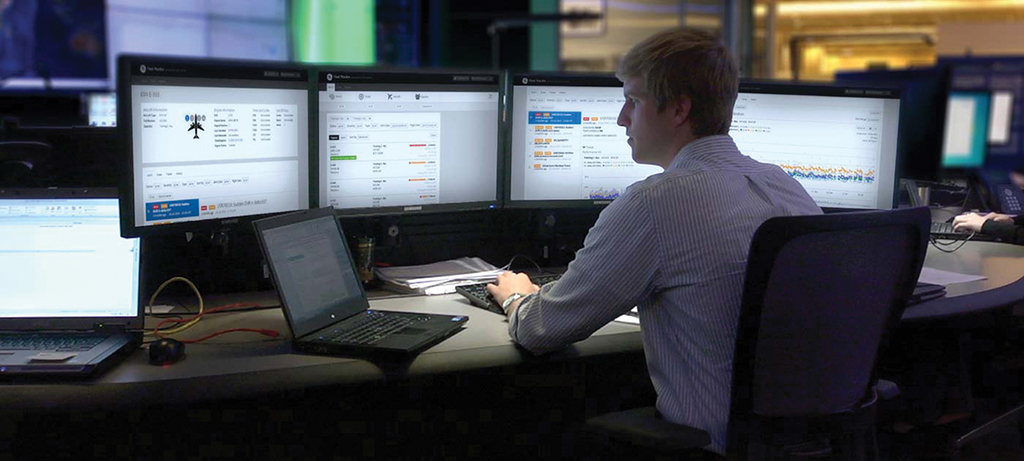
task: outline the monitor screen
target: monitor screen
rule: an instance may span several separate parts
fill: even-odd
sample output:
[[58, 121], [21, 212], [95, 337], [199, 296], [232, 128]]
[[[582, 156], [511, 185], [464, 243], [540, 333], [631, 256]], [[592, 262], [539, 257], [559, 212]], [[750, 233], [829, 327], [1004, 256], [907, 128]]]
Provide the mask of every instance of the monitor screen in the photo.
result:
[[5, 89], [78, 89], [107, 87], [105, 8], [105, 0], [81, 0], [77, 1], [0, 1], [0, 26], [3, 36], [0, 46], [0, 84]]
[[610, 75], [534, 74], [520, 74], [512, 77], [510, 176], [507, 207], [572, 207], [605, 205], [620, 195], [628, 186], [651, 175], [663, 171], [661, 167], [634, 163], [625, 128], [617, 125], [617, 119], [624, 102], [622, 82]]
[[361, 215], [498, 208], [499, 169], [500, 81], [498, 73], [468, 73], [390, 72], [347, 70], [321, 70], [318, 74], [318, 158], [319, 206], [334, 206], [340, 215]]
[[[116, 74], [116, 59], [119, 54], [145, 54], [219, 58], [285, 61], [289, 59], [289, 0], [154, 1], [150, 0], [106, 0], [108, 67], [112, 76]], [[114, 88], [115, 80], [110, 78], [110, 87]]]
[[122, 233], [128, 237], [147, 232], [217, 228], [238, 223], [238, 219], [309, 208], [309, 112], [308, 73], [304, 68], [277, 63], [180, 59], [125, 55], [119, 61], [117, 125], [125, 142], [125, 174], [119, 187], [122, 203]]
[[742, 82], [734, 110], [730, 134], [742, 153], [762, 162], [778, 165], [801, 184], [822, 209], [893, 209], [896, 204], [898, 180], [896, 175], [897, 143], [900, 103], [899, 92], [891, 89], [773, 83]]
[[997, 91], [992, 94], [990, 115], [989, 120], [988, 144], [993, 145], [1006, 145], [1010, 143], [1013, 115], [1014, 93], [1010, 91]]
[[0, 253], [5, 261], [0, 266], [0, 292], [4, 293], [0, 306], [0, 318], [133, 317], [139, 314], [140, 239], [123, 239], [119, 234], [118, 198], [27, 198], [0, 195]]
[[948, 168], [980, 168], [985, 164], [986, 146], [989, 135], [989, 122], [991, 95], [985, 92], [950, 91], [948, 98], [943, 136], [942, 166]]
[[116, 126], [116, 94], [112, 92], [100, 92], [96, 93], [87, 93], [86, 106], [88, 114], [87, 119], [88, 126], [101, 127], [111, 127]]

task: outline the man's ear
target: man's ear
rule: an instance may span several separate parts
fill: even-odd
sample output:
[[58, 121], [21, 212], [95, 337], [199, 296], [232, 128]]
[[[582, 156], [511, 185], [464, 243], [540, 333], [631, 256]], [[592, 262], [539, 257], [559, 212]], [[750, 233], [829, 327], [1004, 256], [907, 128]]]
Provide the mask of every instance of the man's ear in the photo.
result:
[[688, 121], [692, 103], [690, 98], [685, 96], [680, 96], [676, 102], [669, 105], [669, 109], [673, 110], [674, 116], [674, 126], [679, 127]]

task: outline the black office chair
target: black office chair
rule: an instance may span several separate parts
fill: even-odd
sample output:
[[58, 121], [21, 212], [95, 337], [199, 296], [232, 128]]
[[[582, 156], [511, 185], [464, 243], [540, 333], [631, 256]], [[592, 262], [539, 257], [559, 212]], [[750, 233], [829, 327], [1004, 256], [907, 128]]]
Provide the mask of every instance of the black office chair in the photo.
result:
[[[727, 456], [738, 459], [820, 458], [835, 459], [878, 459], [875, 435], [875, 415], [878, 396], [875, 374], [876, 355], [888, 329], [899, 319], [915, 287], [927, 249], [930, 215], [924, 207], [902, 210], [772, 218], [759, 227], [751, 243], [735, 350]], [[656, 416], [652, 407], [602, 415], [586, 421], [589, 433], [610, 446], [633, 448], [661, 453], [692, 453], [707, 457], [708, 434], [698, 429], [672, 424]]]
[[53, 147], [47, 143], [31, 141], [0, 141], [0, 187], [46, 187], [51, 185], [50, 168], [50, 160]]

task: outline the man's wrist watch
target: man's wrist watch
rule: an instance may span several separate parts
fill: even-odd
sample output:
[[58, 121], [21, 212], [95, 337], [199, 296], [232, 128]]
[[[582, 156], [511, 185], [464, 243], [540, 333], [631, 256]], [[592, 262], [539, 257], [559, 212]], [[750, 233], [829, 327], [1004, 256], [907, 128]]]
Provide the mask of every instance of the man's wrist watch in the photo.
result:
[[509, 311], [511, 304], [517, 300], [524, 298], [526, 296], [525, 294], [516, 292], [508, 296], [503, 302], [501, 306], [502, 310], [507, 315]]

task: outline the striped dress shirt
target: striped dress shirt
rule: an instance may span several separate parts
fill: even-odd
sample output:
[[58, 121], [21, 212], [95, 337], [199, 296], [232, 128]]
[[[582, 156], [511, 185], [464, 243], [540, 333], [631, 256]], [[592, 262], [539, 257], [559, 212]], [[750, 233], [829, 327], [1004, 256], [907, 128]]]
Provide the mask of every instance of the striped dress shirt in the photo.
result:
[[758, 162], [740, 153], [729, 135], [703, 137], [684, 146], [665, 171], [633, 184], [602, 212], [560, 281], [544, 285], [539, 293], [526, 297], [508, 323], [511, 339], [534, 353], [553, 351], [584, 338], [637, 305], [648, 369], [657, 395], [657, 408], [667, 420], [706, 430], [711, 436], [710, 450], [724, 454], [730, 401], [732, 363], [748, 250], [754, 231], [770, 217], [822, 213], [800, 184], [777, 166]]

